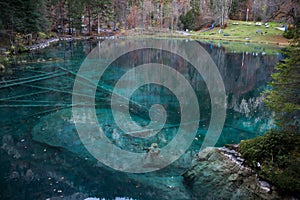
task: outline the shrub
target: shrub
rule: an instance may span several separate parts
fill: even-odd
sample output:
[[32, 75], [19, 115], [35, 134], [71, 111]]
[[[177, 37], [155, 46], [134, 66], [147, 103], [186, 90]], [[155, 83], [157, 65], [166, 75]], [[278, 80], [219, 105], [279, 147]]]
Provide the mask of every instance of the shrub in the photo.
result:
[[287, 38], [288, 39], [293, 39], [294, 37], [294, 31], [292, 29], [288, 29], [287, 31], [283, 33], [283, 37]]
[[300, 151], [300, 138], [299, 134], [294, 132], [290, 132], [275, 130], [270, 130], [266, 135], [247, 140], [241, 142], [239, 147], [239, 151], [245, 159], [247, 164], [253, 168], [256, 169], [260, 177], [264, 179], [269, 181], [278, 187], [282, 192], [296, 195], [300, 193], [300, 157], [299, 159]]

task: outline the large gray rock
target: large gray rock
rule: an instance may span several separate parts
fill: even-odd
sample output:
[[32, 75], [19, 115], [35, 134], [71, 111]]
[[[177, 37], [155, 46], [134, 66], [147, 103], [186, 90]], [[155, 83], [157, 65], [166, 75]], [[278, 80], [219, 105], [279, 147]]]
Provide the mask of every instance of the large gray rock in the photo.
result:
[[188, 171], [183, 174], [186, 185], [191, 189], [193, 197], [197, 199], [289, 199], [281, 197], [276, 191], [274, 187], [264, 181], [259, 180], [257, 174], [249, 168], [242, 165], [243, 160], [238, 153], [233, 150], [230, 150], [226, 148], [207, 148], [197, 154], [194, 160], [193, 166]]

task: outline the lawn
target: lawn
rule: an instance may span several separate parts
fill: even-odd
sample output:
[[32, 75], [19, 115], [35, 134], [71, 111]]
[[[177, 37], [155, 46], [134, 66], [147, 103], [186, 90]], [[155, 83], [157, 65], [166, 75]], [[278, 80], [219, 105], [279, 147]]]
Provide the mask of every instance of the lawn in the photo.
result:
[[274, 27], [281, 27], [281, 23], [269, 22], [267, 27], [263, 22], [261, 25], [257, 25], [253, 22], [238, 21], [234, 20], [230, 20], [228, 24], [227, 23], [227, 28], [223, 29], [221, 35], [219, 32], [220, 28], [218, 27], [208, 31], [203, 31], [203, 30], [191, 33], [193, 38], [203, 39], [222, 40], [230, 41], [251, 42], [264, 44], [268, 44], [284, 46], [288, 45], [289, 41], [282, 36], [283, 31], [277, 29]]
[[[174, 38], [189, 38], [201, 41], [202, 42], [224, 47], [226, 51], [237, 53], [248, 53], [256, 55], [261, 54], [273, 55], [278, 53], [280, 49], [289, 45], [289, 40], [288, 40], [282, 36], [283, 31], [276, 29], [276, 27], [280, 27], [283, 25], [281, 23], [269, 22], [267, 28], [263, 22], [261, 25], [257, 25], [253, 22], [249, 22], [233, 20], [230, 20], [227, 24], [227, 28], [222, 29], [222, 34], [219, 34], [220, 27], [217, 27], [208, 31], [202, 31], [204, 30], [187, 32], [183, 31], [176, 31], [170, 34], [170, 33], [157, 32], [150, 34], [150, 37], [158, 37], [168, 38], [171, 36]], [[141, 34], [137, 35], [134, 35], [134, 37], [149, 37], [149, 35], [145, 34]], [[134, 30], [133, 33], [137, 33]], [[132, 35], [127, 33], [126, 35]]]

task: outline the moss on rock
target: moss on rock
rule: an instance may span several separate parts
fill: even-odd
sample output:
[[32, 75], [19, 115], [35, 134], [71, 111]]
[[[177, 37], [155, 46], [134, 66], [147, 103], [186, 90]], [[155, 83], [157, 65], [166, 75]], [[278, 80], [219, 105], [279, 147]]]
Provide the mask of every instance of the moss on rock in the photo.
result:
[[278, 187], [282, 192], [299, 196], [300, 192], [300, 156], [300, 135], [294, 132], [290, 132], [274, 130], [271, 130], [263, 136], [258, 137], [253, 139], [242, 141], [239, 146], [239, 151], [246, 160], [246, 163], [251, 167], [257, 170], [260, 177], [264, 179], [269, 181]]

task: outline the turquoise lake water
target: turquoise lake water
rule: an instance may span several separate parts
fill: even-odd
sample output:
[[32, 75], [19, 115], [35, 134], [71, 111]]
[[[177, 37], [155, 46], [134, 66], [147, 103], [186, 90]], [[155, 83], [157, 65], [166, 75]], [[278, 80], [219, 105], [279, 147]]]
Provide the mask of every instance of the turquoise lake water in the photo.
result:
[[[72, 95], [74, 82], [76, 74], [87, 55], [95, 48], [102, 48], [100, 42], [84, 41], [57, 42], [48, 48], [36, 51], [16, 61], [12, 69], [1, 75], [0, 90], [0, 119], [1, 123], [0, 146], [0, 199], [42, 199], [71, 196], [77, 193], [87, 196], [110, 199], [122, 198], [143, 199], [172, 199], [193, 198], [182, 182], [181, 174], [187, 170], [195, 153], [199, 150], [204, 139], [209, 123], [211, 115], [211, 99], [203, 77], [188, 63], [184, 59], [169, 52], [149, 49], [137, 50], [121, 56], [110, 65], [99, 82], [95, 98], [96, 115], [104, 133], [114, 145], [127, 151], [144, 152], [144, 147], [150, 147], [155, 141], [161, 149], [168, 144], [176, 134], [180, 120], [180, 108], [178, 99], [170, 90], [162, 86], [155, 84], [143, 85], [131, 95], [130, 112], [132, 119], [138, 124], [142, 126], [149, 124], [149, 108], [155, 104], [163, 105], [167, 113], [166, 126], [163, 131], [147, 140], [142, 138], [131, 138], [116, 127], [110, 108], [111, 89], [121, 77], [129, 70], [144, 63], [156, 62], [170, 66], [184, 75], [195, 91], [199, 103], [200, 115], [197, 133], [192, 144], [180, 159], [161, 170], [143, 174], [136, 174], [126, 173], [114, 170], [100, 163], [87, 152], [78, 138], [75, 126], [71, 123], [72, 113]], [[215, 62], [223, 80], [226, 92], [226, 117], [222, 133], [217, 142], [216, 146], [223, 146], [229, 143], [238, 143], [242, 140], [255, 137], [262, 134], [268, 129], [274, 126], [271, 112], [266, 109], [262, 101], [261, 92], [267, 87], [266, 83], [271, 80], [270, 74], [274, 70], [274, 66], [279, 59], [279, 54], [269, 55], [255, 54], [255, 47], [252, 52], [237, 53], [229, 52], [220, 45], [216, 46], [199, 42]]]

